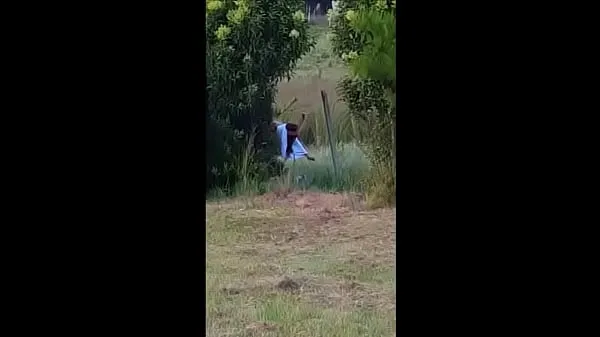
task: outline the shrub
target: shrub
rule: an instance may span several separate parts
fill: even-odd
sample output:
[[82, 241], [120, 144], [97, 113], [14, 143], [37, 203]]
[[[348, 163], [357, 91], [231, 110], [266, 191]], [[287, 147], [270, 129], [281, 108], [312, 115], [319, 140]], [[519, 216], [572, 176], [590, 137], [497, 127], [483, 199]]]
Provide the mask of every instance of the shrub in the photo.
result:
[[346, 61], [352, 74], [341, 80], [339, 86], [342, 98], [347, 103], [349, 111], [354, 117], [360, 120], [359, 126], [366, 131], [361, 144], [372, 165], [372, 173], [369, 177], [369, 192], [374, 205], [389, 204], [395, 202], [395, 158], [396, 82], [395, 73], [396, 43], [395, 30], [396, 26], [395, 1], [369, 0], [341, 0], [335, 11], [329, 11], [330, 24], [334, 33], [333, 40], [335, 52]]
[[277, 83], [283, 77], [289, 77], [296, 63], [314, 44], [307, 34], [308, 23], [304, 20], [303, 0], [209, 0], [206, 5], [207, 75], [206, 95], [208, 100], [206, 122], [207, 190], [216, 187], [231, 187], [243, 178], [233, 163], [250, 148], [254, 156], [253, 165], [243, 172], [261, 180], [276, 169], [274, 158], [278, 148], [274, 136], [267, 130], [273, 115], [272, 107]]

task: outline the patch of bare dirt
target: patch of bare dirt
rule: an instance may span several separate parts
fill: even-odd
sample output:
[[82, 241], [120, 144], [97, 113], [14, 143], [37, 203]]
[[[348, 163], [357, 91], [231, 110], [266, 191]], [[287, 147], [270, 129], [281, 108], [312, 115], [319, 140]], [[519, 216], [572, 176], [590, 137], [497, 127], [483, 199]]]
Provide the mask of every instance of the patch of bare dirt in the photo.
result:
[[296, 294], [303, 291], [305, 287], [310, 286], [310, 278], [303, 276], [297, 276], [291, 277], [287, 276], [279, 277], [265, 277], [264, 275], [261, 277], [250, 278], [235, 284], [231, 284], [219, 290], [224, 294], [230, 296], [242, 295], [249, 296], [257, 296], [267, 294], [271, 294], [283, 292]]
[[275, 207], [296, 207], [302, 209], [319, 209], [333, 211], [331, 210], [342, 209], [346, 210], [351, 209], [355, 210], [364, 209], [364, 198], [359, 193], [324, 193], [308, 191], [294, 191], [287, 193], [268, 193], [258, 197], [258, 200]]
[[265, 333], [274, 331], [278, 328], [277, 327], [276, 325], [272, 323], [260, 322], [255, 322], [250, 324], [245, 327], [245, 333], [242, 335], [246, 337], [265, 336]]
[[317, 259], [324, 251], [334, 261], [365, 269], [395, 265], [395, 209], [366, 210], [361, 195], [334, 193], [294, 192], [284, 195], [267, 194], [254, 199], [256, 207], [243, 209], [234, 203], [220, 204], [218, 212], [226, 213], [232, 219], [241, 219], [249, 226], [252, 239], [237, 243], [232, 251], [245, 257], [264, 261], [256, 271], [247, 271], [244, 277], [236, 284], [220, 290], [228, 296], [248, 296], [252, 298], [277, 293], [293, 293], [311, 302], [328, 307], [359, 307], [384, 311], [395, 310], [395, 300], [389, 289], [376, 284], [362, 283], [355, 279], [347, 279], [343, 277], [324, 277], [298, 266], [291, 270], [285, 265], [286, 258], [310, 255]]
[[[248, 255], [269, 255], [271, 252], [276, 255], [289, 250], [301, 250], [308, 247], [317, 247], [323, 245], [347, 243], [359, 251], [373, 251], [379, 247], [388, 247], [395, 251], [395, 209], [365, 210], [363, 197], [359, 194], [341, 193], [323, 193], [307, 191], [297, 191], [284, 195], [270, 193], [257, 197], [253, 201], [257, 207], [244, 209], [234, 202], [208, 206], [214, 208], [218, 207], [230, 217], [244, 222], [254, 237], [251, 247], [240, 247]], [[349, 252], [350, 257], [355, 253]]]
[[337, 218], [349, 212], [360, 211], [365, 209], [365, 204], [363, 196], [357, 193], [323, 193], [307, 191], [294, 191], [287, 193], [268, 193], [257, 198], [257, 203], [261, 204], [268, 207], [285, 208], [291, 210], [294, 214], [304, 216], [308, 215], [312, 218], [317, 218], [321, 221], [326, 221], [333, 218]]
[[288, 277], [285, 277], [284, 279], [277, 284], [277, 288], [284, 291], [295, 291], [299, 290], [301, 286], [300, 283], [299, 283], [292, 279]]

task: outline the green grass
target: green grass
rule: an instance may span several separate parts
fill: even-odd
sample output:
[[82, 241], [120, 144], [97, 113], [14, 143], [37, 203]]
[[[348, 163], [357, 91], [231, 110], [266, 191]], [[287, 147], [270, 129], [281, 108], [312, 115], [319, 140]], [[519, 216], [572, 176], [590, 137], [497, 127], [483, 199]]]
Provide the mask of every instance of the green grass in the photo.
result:
[[[211, 191], [207, 205], [206, 232], [207, 251], [206, 264], [206, 336], [211, 337], [235, 336], [240, 337], [396, 337], [395, 294], [395, 209], [365, 210], [361, 201], [351, 201], [351, 193], [326, 194], [321, 192], [346, 191], [363, 192], [372, 174], [368, 160], [354, 141], [358, 138], [343, 103], [339, 102], [335, 89], [337, 82], [346, 71], [345, 67], [333, 53], [327, 37], [328, 27], [312, 26], [311, 31], [317, 38], [317, 46], [299, 62], [296, 76], [289, 82], [279, 83], [278, 105], [283, 106], [296, 97], [297, 103], [282, 116], [284, 121], [299, 122], [301, 112], [308, 113], [308, 118], [299, 135], [316, 161], [300, 160], [295, 163], [287, 162], [285, 173], [267, 182], [255, 181], [249, 177], [253, 158], [251, 148], [235, 164], [239, 175], [247, 178], [232, 188]], [[323, 117], [320, 89], [329, 94], [335, 139], [339, 142], [335, 149], [339, 172], [334, 174]], [[304, 193], [287, 193], [259, 196], [262, 192], [282, 190], [303, 190]]]
[[[354, 213], [350, 211], [336, 214], [342, 220], [338, 228], [338, 222], [324, 218], [322, 213], [316, 209], [305, 214], [298, 214], [293, 207], [260, 207], [246, 210], [234, 202], [207, 203], [206, 237], [207, 241], [206, 280], [207, 336], [278, 336], [333, 337], [395, 336], [395, 269], [394, 265], [395, 239], [390, 233], [394, 225], [395, 211]], [[329, 235], [322, 235], [316, 228], [329, 227]], [[328, 201], [324, 199], [313, 206], [320, 206]], [[294, 286], [286, 286], [285, 281]]]
[[[248, 151], [242, 155], [236, 166], [242, 179], [240, 183], [231, 188], [211, 191], [207, 197], [212, 201], [232, 196], [245, 196], [249, 198], [270, 191], [290, 190], [299, 189], [303, 190], [369, 192], [367, 197], [369, 205], [373, 207], [386, 206], [394, 203], [395, 189], [394, 180], [386, 180], [390, 173], [385, 170], [369, 171], [369, 163], [361, 150], [355, 144], [361, 140], [364, 132], [352, 118], [336, 92], [337, 82], [348, 71], [341, 59], [334, 55], [329, 35], [331, 30], [326, 26], [312, 25], [309, 33], [317, 39], [316, 46], [298, 62], [295, 76], [289, 81], [279, 82], [277, 104], [280, 110], [279, 120], [298, 123], [301, 119], [301, 114], [306, 113], [307, 117], [300, 130], [300, 139], [309, 147], [311, 155], [317, 159], [313, 162], [302, 159], [294, 164], [290, 162], [286, 163], [287, 171], [269, 182], [252, 180], [246, 173], [251, 167], [252, 153]], [[334, 174], [320, 92], [322, 90], [328, 94], [334, 138], [339, 144], [336, 149], [339, 170], [337, 175]], [[365, 182], [367, 176], [372, 178]]]
[[316, 46], [299, 61], [295, 70], [297, 76], [309, 76], [314, 74], [318, 74], [318, 69], [345, 69], [345, 66], [340, 58], [334, 54], [331, 42], [331, 30], [326, 26], [321, 26], [315, 25], [310, 27], [309, 33], [315, 40]]
[[[355, 144], [361, 137], [344, 104], [339, 98], [336, 91], [337, 82], [348, 70], [340, 58], [334, 54], [330, 39], [330, 30], [327, 26], [317, 25], [312, 25], [309, 33], [316, 38], [316, 46], [298, 62], [295, 76], [288, 82], [280, 83], [278, 99], [279, 106], [285, 106], [292, 101], [296, 102], [278, 117], [284, 121], [300, 122], [302, 112], [307, 114], [307, 118], [300, 131], [300, 138], [310, 149], [310, 154], [316, 158], [315, 162], [304, 160], [292, 164], [288, 163], [287, 167], [293, 172], [292, 177], [305, 176], [305, 180], [296, 187], [308, 189], [317, 189], [323, 191], [354, 191], [359, 192], [363, 190], [362, 183], [369, 167], [368, 162], [363, 153]], [[339, 144], [336, 148], [338, 168], [338, 176], [334, 174], [324, 116], [320, 90], [324, 90], [328, 95], [334, 137]]]
[[[365, 179], [369, 171], [369, 162], [359, 147], [354, 144], [340, 144], [335, 148], [338, 170], [336, 175], [333, 168], [333, 164], [329, 147], [309, 148], [310, 155], [315, 158], [314, 162], [303, 158], [295, 162], [291, 161], [286, 162], [284, 172], [279, 176], [263, 182], [254, 180], [249, 178], [243, 179], [235, 186], [229, 189], [213, 189], [207, 196], [207, 200], [219, 200], [234, 196], [245, 196], [250, 197], [262, 194], [269, 191], [285, 189], [292, 190], [306, 190], [330, 192], [363, 192], [365, 187]], [[249, 165], [240, 163], [237, 165], [244, 169]], [[251, 156], [244, 159], [250, 161]]]
[[294, 77], [289, 81], [284, 80], [278, 84], [278, 94], [276, 102], [279, 107], [283, 107], [292, 101], [296, 101], [291, 108], [284, 112], [279, 118], [286, 121], [300, 122], [302, 112], [307, 114], [307, 118], [300, 132], [300, 137], [309, 145], [321, 146], [326, 145], [327, 133], [324, 120], [322, 101], [320, 91], [326, 91], [328, 98], [335, 139], [340, 142], [347, 143], [360, 139], [360, 135], [347, 110], [345, 103], [341, 101], [337, 93], [338, 82], [348, 71], [346, 66], [341, 59], [334, 54], [329, 35], [331, 33], [329, 27], [311, 26], [309, 33], [316, 38], [316, 46], [299, 61], [296, 68]]
[[338, 167], [337, 176], [334, 171], [333, 164], [329, 147], [322, 147], [314, 149], [308, 149], [311, 156], [315, 157], [315, 161], [309, 161], [305, 159], [294, 162], [287, 162], [286, 166], [292, 173], [292, 177], [303, 176], [303, 179], [296, 186], [307, 189], [315, 189], [323, 191], [346, 191], [361, 192], [363, 188], [362, 184], [366, 174], [368, 173], [369, 165], [368, 161], [358, 146], [354, 144], [339, 144], [336, 149], [336, 163]]

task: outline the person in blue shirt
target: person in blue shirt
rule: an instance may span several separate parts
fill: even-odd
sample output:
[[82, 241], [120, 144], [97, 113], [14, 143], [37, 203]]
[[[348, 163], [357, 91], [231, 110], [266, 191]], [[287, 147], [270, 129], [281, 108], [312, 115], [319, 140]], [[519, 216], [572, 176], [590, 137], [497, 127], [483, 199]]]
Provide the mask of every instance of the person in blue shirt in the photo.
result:
[[298, 137], [300, 128], [305, 120], [305, 113], [302, 114], [302, 119], [299, 125], [277, 121], [273, 121], [270, 127], [271, 131], [276, 133], [280, 142], [281, 155], [284, 160], [293, 160], [300, 159], [305, 157], [309, 160], [314, 161], [315, 159], [309, 155], [307, 150]]

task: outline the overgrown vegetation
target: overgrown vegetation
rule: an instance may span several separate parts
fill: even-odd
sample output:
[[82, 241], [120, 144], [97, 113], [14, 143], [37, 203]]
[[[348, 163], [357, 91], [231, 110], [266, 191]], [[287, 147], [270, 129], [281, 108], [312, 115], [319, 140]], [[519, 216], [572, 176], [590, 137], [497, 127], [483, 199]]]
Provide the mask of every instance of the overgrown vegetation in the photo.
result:
[[373, 205], [387, 205], [395, 203], [396, 184], [395, 165], [396, 139], [395, 135], [396, 107], [396, 94], [395, 61], [396, 57], [395, 40], [396, 19], [395, 14], [395, 1], [375, 0], [345, 0], [339, 2], [336, 10], [329, 13], [333, 36], [332, 42], [335, 52], [346, 61], [351, 71], [340, 83], [340, 92], [357, 127], [364, 130], [361, 145], [373, 166], [367, 193]]
[[[395, 204], [395, 10], [395, 2], [370, 0], [356, 0], [340, 1], [336, 12], [329, 11], [329, 25], [308, 25], [299, 11], [303, 6], [302, 2], [289, 0], [274, 4], [253, 0], [238, 1], [209, 1], [207, 32], [213, 31], [209, 54], [209, 117], [207, 139], [209, 150], [207, 181], [212, 195], [231, 194], [260, 194], [282, 185], [292, 188], [318, 188], [328, 191], [346, 189], [365, 192], [372, 207]], [[277, 155], [276, 139], [266, 129], [273, 115], [284, 121], [299, 122], [303, 113], [307, 118], [300, 131], [300, 138], [311, 150], [318, 162], [286, 163], [285, 168], [274, 159]], [[328, 92], [335, 144], [351, 144], [338, 149], [336, 158], [342, 163], [337, 176], [333, 174], [320, 90]], [[359, 167], [349, 168], [346, 151], [349, 147], [363, 158]]]
[[[273, 159], [277, 151], [274, 137], [268, 131], [268, 125], [272, 119], [272, 106], [278, 81], [290, 75], [297, 61], [309, 50], [313, 43], [307, 34], [308, 25], [304, 17], [304, 7], [302, 2], [297, 0], [211, 0], [206, 3], [207, 83], [206, 93], [208, 101], [206, 115], [207, 169], [206, 173], [207, 188], [234, 186], [243, 179], [264, 180], [276, 171], [276, 163]], [[240, 168], [235, 165], [248, 152], [253, 154], [252, 166], [243, 169], [248, 176], [240, 176]]]
[[330, 150], [326, 147], [317, 147], [308, 149], [317, 160], [313, 162], [304, 160], [295, 162], [290, 161], [285, 164], [281, 174], [266, 181], [252, 179], [250, 174], [243, 168], [252, 167], [252, 155], [240, 157], [247, 162], [237, 162], [235, 166], [241, 169], [237, 174], [243, 178], [231, 189], [223, 188], [213, 188], [207, 195], [208, 199], [215, 200], [226, 198], [233, 195], [238, 196], [242, 195], [252, 197], [269, 191], [282, 192], [290, 192], [294, 190], [315, 190], [327, 192], [363, 192], [367, 187], [368, 181], [364, 180], [370, 172], [369, 162], [360, 147], [353, 143], [345, 144], [340, 143], [336, 148], [336, 155], [338, 167], [337, 176], [333, 170]]
[[[388, 44], [396, 38], [386, 30], [394, 20], [380, 8], [373, 12], [363, 6], [380, 2], [361, 0], [340, 1], [341, 12], [330, 15], [330, 24], [308, 25], [302, 15], [303, 1], [289, 0], [208, 0], [207, 5], [207, 66], [209, 106], [207, 112], [207, 177], [206, 230], [206, 336], [227, 336], [267, 337], [284, 336], [329, 337], [395, 336], [395, 207], [384, 207], [394, 203], [395, 177], [393, 156], [395, 111], [395, 79], [387, 74], [393, 66], [386, 57], [396, 53]], [[316, 160], [275, 161], [279, 149], [274, 135], [266, 130], [272, 118], [298, 123], [303, 113], [308, 116], [300, 131], [300, 137]], [[334, 153], [338, 169], [334, 172], [320, 93], [321, 89], [328, 94], [333, 126]], [[372, 27], [379, 20], [377, 15], [384, 15], [385, 27]]]

